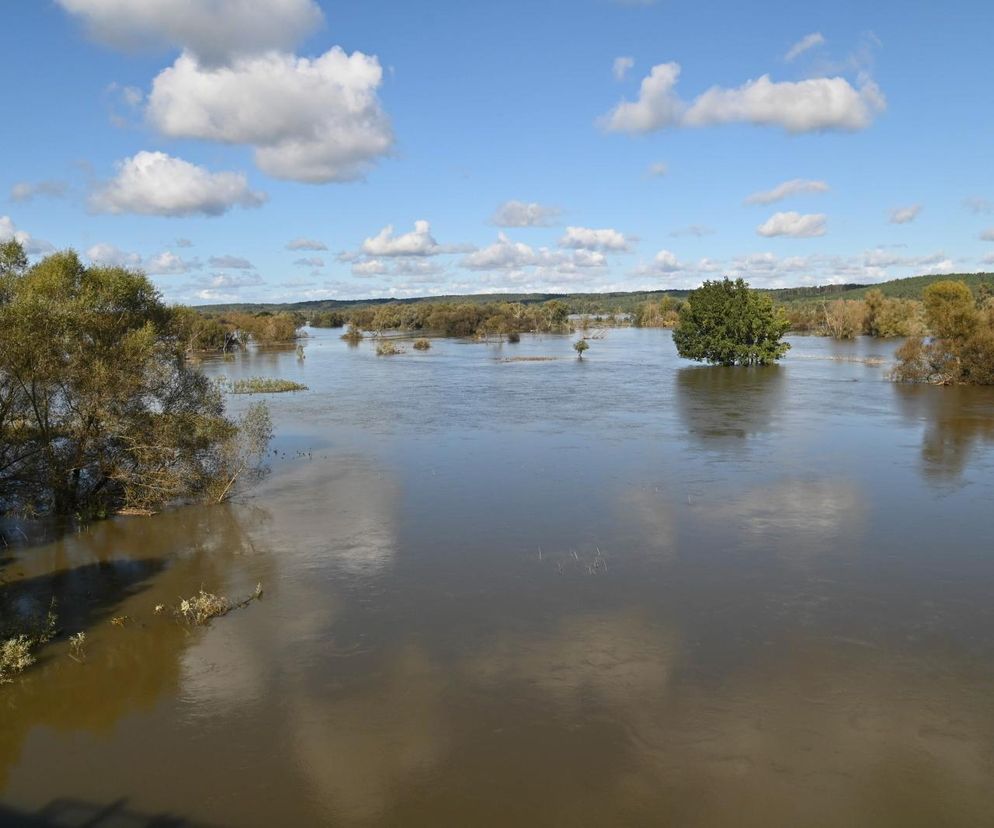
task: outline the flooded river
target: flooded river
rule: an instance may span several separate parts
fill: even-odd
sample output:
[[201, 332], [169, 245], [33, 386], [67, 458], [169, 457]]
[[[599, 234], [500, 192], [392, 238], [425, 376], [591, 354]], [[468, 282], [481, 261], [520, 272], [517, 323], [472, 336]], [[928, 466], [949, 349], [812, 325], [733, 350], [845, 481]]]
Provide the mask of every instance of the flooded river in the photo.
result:
[[[799, 338], [781, 366], [758, 369], [712, 368], [680, 361], [666, 330], [612, 330], [578, 362], [566, 337], [530, 337], [504, 346], [435, 339], [432, 350], [378, 358], [370, 341], [350, 349], [336, 331], [311, 331], [303, 362], [290, 350], [259, 350], [204, 365], [214, 376], [281, 376], [307, 384], [309, 391], [267, 397], [277, 427], [270, 474], [225, 506], [184, 508], [150, 518], [116, 518], [58, 539], [0, 549], [0, 595], [9, 612], [57, 600], [63, 633], [86, 631], [85, 658], [71, 659], [65, 637], [41, 650], [38, 664], [0, 691], [0, 824], [38, 816], [38, 824], [145, 824], [155, 817], [213, 826], [379, 825], [990, 826], [994, 812], [994, 389], [903, 387], [885, 380], [894, 343]], [[265, 596], [203, 628], [186, 628], [155, 605], [172, 606], [201, 588], [240, 599], [259, 583]], [[236, 412], [258, 397], [234, 397]]]

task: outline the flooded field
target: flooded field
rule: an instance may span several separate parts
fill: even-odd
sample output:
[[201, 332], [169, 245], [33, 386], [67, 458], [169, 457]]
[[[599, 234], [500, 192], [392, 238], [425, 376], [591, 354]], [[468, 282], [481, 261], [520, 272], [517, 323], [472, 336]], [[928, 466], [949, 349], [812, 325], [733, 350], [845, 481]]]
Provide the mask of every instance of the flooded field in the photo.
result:
[[[105, 521], [65, 537], [0, 548], [0, 597], [7, 612], [30, 611], [56, 597], [63, 631], [86, 631], [85, 658], [71, 659], [65, 637], [41, 650], [39, 663], [0, 691], [0, 824], [41, 814], [38, 825], [113, 814], [129, 825], [167, 816], [191, 825], [479, 825], [882, 826], [989, 825], [994, 800], [994, 389], [898, 386], [884, 378], [895, 343], [798, 338], [783, 365], [759, 369], [710, 368], [680, 361], [666, 330], [612, 330], [578, 361], [566, 336], [525, 337], [513, 346], [436, 339], [428, 352], [378, 358], [370, 340], [350, 349], [336, 331], [310, 331], [303, 362], [291, 350], [260, 350], [203, 366], [213, 375], [283, 377], [310, 390], [267, 397], [277, 429], [269, 475], [228, 504]], [[265, 596], [203, 628], [187, 628], [155, 605], [172, 606], [202, 588], [239, 600], [259, 583]], [[231, 397], [235, 412], [259, 397]]]

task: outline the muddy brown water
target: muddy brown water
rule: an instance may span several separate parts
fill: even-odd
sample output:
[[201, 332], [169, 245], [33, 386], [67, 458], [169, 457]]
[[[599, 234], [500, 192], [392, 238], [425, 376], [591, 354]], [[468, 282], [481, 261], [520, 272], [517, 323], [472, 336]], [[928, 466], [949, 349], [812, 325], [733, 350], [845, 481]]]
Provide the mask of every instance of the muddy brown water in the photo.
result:
[[[291, 350], [258, 351], [204, 366], [216, 376], [283, 376], [306, 383], [310, 391], [268, 397], [277, 431], [270, 474], [227, 506], [182, 508], [150, 518], [117, 518], [53, 540], [0, 549], [0, 600], [6, 613], [30, 612], [56, 596], [64, 632], [86, 631], [85, 661], [71, 660], [64, 638], [43, 648], [38, 664], [0, 692], [0, 824], [140, 824], [167, 816], [194, 825], [481, 825], [880, 826], [991, 825], [994, 815], [994, 396], [990, 389], [908, 388], [885, 381], [894, 343], [798, 338], [783, 365], [761, 369], [710, 368], [679, 361], [666, 331], [617, 330], [576, 360], [567, 337], [531, 337], [503, 346], [437, 339], [430, 351], [377, 359], [371, 342], [350, 349], [334, 331], [313, 331], [302, 363]], [[155, 609], [203, 588], [239, 599], [261, 582], [265, 597], [203, 628], [188, 629]]]

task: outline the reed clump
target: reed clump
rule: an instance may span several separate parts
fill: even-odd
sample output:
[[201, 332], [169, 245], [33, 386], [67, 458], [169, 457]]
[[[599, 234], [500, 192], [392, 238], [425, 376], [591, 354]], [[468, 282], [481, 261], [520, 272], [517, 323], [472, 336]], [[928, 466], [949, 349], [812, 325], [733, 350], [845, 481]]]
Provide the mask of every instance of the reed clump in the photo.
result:
[[416, 350], [423, 351], [429, 350], [431, 347], [431, 343], [429, 339], [424, 338], [420, 338], [415, 340], [412, 347]]
[[288, 380], [275, 378], [249, 378], [232, 381], [230, 388], [230, 393], [235, 394], [280, 393], [308, 390], [306, 385]]
[[404, 350], [391, 341], [389, 340], [382, 340], [377, 343], [376, 352], [378, 356], [391, 356], [404, 353]]

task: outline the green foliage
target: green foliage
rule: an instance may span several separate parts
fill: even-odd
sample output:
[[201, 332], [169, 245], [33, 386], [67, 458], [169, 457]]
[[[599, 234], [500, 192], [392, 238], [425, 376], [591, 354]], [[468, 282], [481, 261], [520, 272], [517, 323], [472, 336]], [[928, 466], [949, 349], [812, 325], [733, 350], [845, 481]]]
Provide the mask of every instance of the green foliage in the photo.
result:
[[222, 396], [215, 385], [183, 360], [185, 332], [176, 312], [163, 304], [153, 285], [143, 274], [119, 268], [85, 267], [74, 252], [53, 254], [23, 272], [6, 274], [0, 310], [0, 512], [94, 515], [122, 506], [146, 510], [205, 490], [216, 476], [224, 473], [223, 447], [237, 435], [236, 425], [225, 417]]
[[721, 281], [705, 281], [702, 287], [692, 292], [687, 302], [680, 311], [679, 322], [672, 335], [680, 357], [724, 365], [737, 365], [766, 364], [781, 358], [791, 346], [781, 340], [789, 328], [789, 322], [781, 310], [775, 307], [770, 297], [751, 290], [742, 279], [732, 280], [726, 278]]
[[573, 343], [573, 349], [578, 353], [578, 359], [582, 359], [584, 352], [590, 348], [589, 344], [586, 338], [582, 338]]
[[683, 302], [671, 296], [664, 296], [658, 301], [649, 301], [639, 304], [632, 317], [632, 324], [636, 327], [659, 327], [672, 328], [679, 322], [679, 311]]
[[865, 303], [854, 300], [836, 300], [825, 305], [824, 310], [824, 325], [827, 335], [840, 339], [852, 339], [862, 332], [864, 325]]
[[979, 323], [979, 318], [972, 293], [965, 283], [949, 280], [944, 280], [930, 285], [924, 289], [923, 296], [928, 327], [934, 336], [940, 339], [965, 340], [975, 331]]

